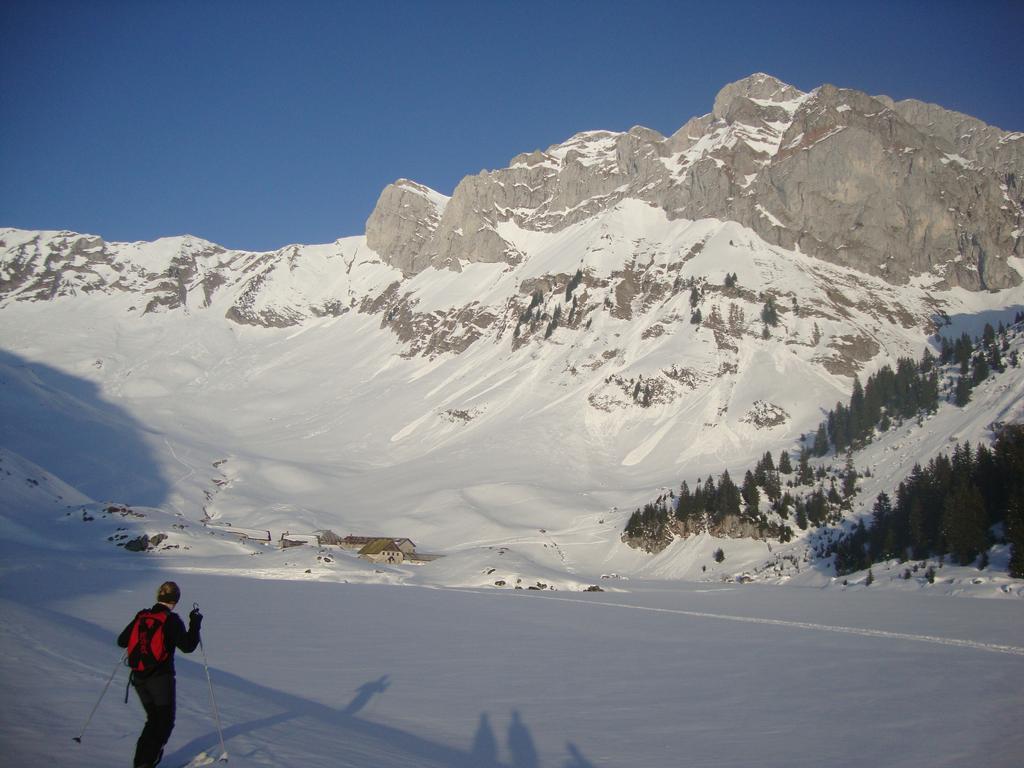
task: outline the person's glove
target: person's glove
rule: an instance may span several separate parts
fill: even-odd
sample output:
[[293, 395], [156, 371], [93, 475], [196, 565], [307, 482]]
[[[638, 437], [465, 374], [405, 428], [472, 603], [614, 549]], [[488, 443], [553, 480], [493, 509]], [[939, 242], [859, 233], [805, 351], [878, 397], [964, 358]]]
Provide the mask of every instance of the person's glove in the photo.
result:
[[201, 624], [203, 617], [198, 608], [194, 608], [189, 614], [190, 625], [194, 625], [197, 627], [201, 626]]

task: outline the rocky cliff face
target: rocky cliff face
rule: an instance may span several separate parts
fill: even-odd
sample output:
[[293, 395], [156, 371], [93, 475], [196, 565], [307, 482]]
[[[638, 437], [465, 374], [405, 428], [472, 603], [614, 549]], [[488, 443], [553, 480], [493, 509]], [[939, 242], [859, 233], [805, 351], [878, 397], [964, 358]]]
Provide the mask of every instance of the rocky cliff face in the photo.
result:
[[366, 237], [372, 248], [381, 253], [386, 253], [391, 264], [407, 274], [415, 274], [430, 264], [426, 245], [437, 228], [448, 199], [419, 184], [403, 179], [383, 189], [374, 211], [388, 211], [387, 216], [371, 216], [366, 225]]
[[[750, 351], [770, 339], [815, 369], [847, 379], [881, 356], [915, 351], [943, 311], [960, 312], [948, 288], [993, 291], [1022, 284], [1012, 258], [1023, 256], [1024, 134], [1012, 134], [938, 107], [823, 86], [807, 94], [766, 75], [755, 75], [722, 88], [709, 114], [694, 118], [669, 137], [645, 128], [580, 133], [558, 146], [519, 155], [505, 168], [465, 178], [450, 198], [404, 179], [383, 190], [364, 235], [321, 246], [291, 246], [269, 254], [232, 251], [188, 235], [149, 243], [108, 243], [98, 237], [67, 232], [0, 231], [0, 306], [86, 295], [119, 297], [118, 311], [141, 314], [171, 312], [219, 314], [235, 324], [272, 328], [352, 314], [399, 341], [402, 356], [432, 358], [492, 345], [515, 352], [565, 346], [564, 375], [574, 378], [601, 370], [600, 383], [584, 395], [589, 409], [602, 413], [672, 406], [724, 379], [741, 379]], [[792, 409], [763, 402], [768, 418], [746, 401], [737, 415], [744, 429], [793, 422]], [[987, 303], [1002, 307], [1020, 303], [1019, 289]], [[727, 407], [708, 403], [713, 422]]]
[[339, 316], [360, 305], [366, 298], [365, 291], [401, 277], [399, 270], [383, 265], [377, 255], [362, 248], [363, 238], [353, 238], [325, 246], [292, 246], [273, 252], [259, 253], [232, 251], [195, 237], [185, 236], [140, 243], [109, 243], [97, 236], [66, 232], [38, 232], [10, 229], [0, 230], [0, 306], [9, 301], [33, 302], [92, 295], [127, 298], [127, 312], [145, 314], [175, 311], [186, 312], [217, 311], [236, 324], [266, 327], [289, 327], [309, 318]]
[[722, 88], [710, 114], [691, 120], [669, 138], [639, 126], [625, 133], [593, 132], [579, 134], [560, 145], [515, 157], [508, 168], [465, 178], [442, 208], [428, 191], [403, 180], [385, 190], [367, 223], [367, 244], [408, 275], [431, 266], [459, 270], [463, 264], [482, 262], [520, 263], [524, 254], [501, 233], [505, 223], [536, 232], [560, 231], [632, 197], [664, 210], [671, 219], [714, 218], [739, 222], [771, 243], [902, 284], [919, 275], [973, 291], [995, 290], [1017, 285], [1022, 278], [1005, 260], [1024, 255], [1024, 182], [1024, 134], [1006, 132], [942, 108], [913, 101], [902, 102], [826, 85], [806, 94], [767, 75], [757, 74]]

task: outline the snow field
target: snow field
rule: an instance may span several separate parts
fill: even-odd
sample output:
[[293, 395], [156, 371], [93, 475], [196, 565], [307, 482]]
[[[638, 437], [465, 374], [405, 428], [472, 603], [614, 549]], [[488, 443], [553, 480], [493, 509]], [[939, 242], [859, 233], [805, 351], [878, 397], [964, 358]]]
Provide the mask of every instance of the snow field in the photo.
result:
[[[1013, 718], [1023, 676], [1018, 611], [1006, 612], [1006, 603], [894, 595], [828, 594], [815, 590], [738, 587], [673, 588], [631, 583], [632, 592], [566, 598], [558, 593], [488, 592], [263, 580], [158, 569], [148, 565], [107, 569], [107, 559], [61, 560], [40, 552], [5, 572], [0, 588], [3, 622], [0, 670], [7, 689], [0, 732], [10, 764], [54, 763], [85, 768], [129, 760], [142, 717], [136, 700], [122, 704], [124, 672], [115, 679], [80, 746], [72, 742], [117, 660], [114, 636], [164, 578], [175, 577], [184, 589], [183, 605], [197, 599], [205, 612], [204, 639], [232, 766], [417, 766], [532, 768], [688, 765], [962, 765], [966, 761], [997, 767], [1014, 765], [1024, 743]], [[219, 749], [200, 658], [178, 655], [179, 713], [168, 756], [171, 766]], [[38, 575], [60, 571], [66, 576], [59, 582]]]

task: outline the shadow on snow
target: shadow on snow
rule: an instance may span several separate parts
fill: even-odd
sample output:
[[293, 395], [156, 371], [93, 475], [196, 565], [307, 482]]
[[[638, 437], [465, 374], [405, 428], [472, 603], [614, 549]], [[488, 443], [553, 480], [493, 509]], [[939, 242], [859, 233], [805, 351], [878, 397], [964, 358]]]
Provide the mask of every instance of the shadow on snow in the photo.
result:
[[[221, 670], [212, 670], [217, 688], [228, 688], [248, 699], [261, 699], [274, 706], [285, 707], [280, 713], [225, 727], [223, 735], [229, 751], [232, 752], [232, 740], [290, 722], [315, 720], [329, 727], [332, 738], [331, 757], [339, 765], [349, 765], [364, 768], [392, 768], [403, 761], [426, 768], [543, 768], [532, 736], [518, 710], [513, 710], [506, 738], [510, 761], [504, 763], [499, 757], [499, 744], [488, 714], [481, 714], [470, 748], [465, 750], [425, 738], [405, 730], [357, 717], [375, 696], [382, 695], [391, 685], [390, 674], [360, 685], [353, 699], [344, 707], [335, 708], [261, 685]], [[169, 763], [186, 762], [202, 750], [212, 755], [219, 748], [218, 733], [214, 730], [182, 745], [166, 758]], [[559, 768], [594, 768], [574, 743], [567, 743], [568, 757]], [[190, 670], [187, 675], [198, 679], [202, 674], [199, 670]]]
[[[223, 736], [229, 753], [243, 754], [243, 743], [255, 754], [272, 747], [276, 734], [264, 732], [276, 726], [317, 723], [327, 729], [311, 734], [321, 742], [309, 742], [317, 758], [330, 757], [332, 765], [365, 768], [391, 768], [403, 762], [423, 768], [595, 768], [572, 742], [566, 744], [567, 757], [560, 764], [543, 763], [536, 748], [533, 737], [519, 710], [513, 710], [505, 736], [508, 760], [502, 760], [498, 737], [487, 712], [481, 714], [469, 749], [463, 749], [417, 735], [409, 731], [369, 720], [358, 716], [375, 698], [384, 694], [393, 682], [388, 674], [360, 685], [347, 705], [336, 708], [263, 685], [211, 666], [210, 672], [222, 719], [225, 712], [235, 708], [223, 694], [229, 690], [247, 702], [262, 701], [266, 705], [284, 711], [239, 723], [224, 722]], [[40, 604], [40, 596], [21, 594], [13, 597], [68, 631], [107, 645], [113, 642], [112, 631], [88, 621]], [[173, 734], [165, 760], [168, 765], [186, 764], [199, 753], [215, 754], [219, 753], [219, 736], [215, 728], [178, 746]], [[177, 677], [189, 681], [189, 702], [201, 709], [207, 684], [201, 658], [178, 658], [193, 663], [177, 664]], [[260, 735], [254, 742], [240, 737]], [[179, 713], [183, 703], [179, 686]], [[138, 704], [132, 695], [131, 703]]]
[[30, 362], [7, 351], [0, 350], [0, 444], [21, 455], [97, 501], [122, 501], [136, 505], [158, 507], [167, 499], [169, 487], [144, 436], [148, 430], [124, 409], [107, 401], [96, 384], [40, 363]]

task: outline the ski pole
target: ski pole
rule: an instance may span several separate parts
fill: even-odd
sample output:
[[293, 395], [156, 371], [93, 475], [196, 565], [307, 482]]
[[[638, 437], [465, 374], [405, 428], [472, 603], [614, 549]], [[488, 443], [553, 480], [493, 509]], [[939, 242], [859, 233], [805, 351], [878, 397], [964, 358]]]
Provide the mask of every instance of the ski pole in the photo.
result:
[[[215, 699], [206, 653], [201, 639], [200, 638], [199, 645], [202, 654], [204, 667], [209, 689], [211, 705], [215, 721], [217, 726], [221, 749], [220, 761], [225, 762], [228, 760], [228, 755], [224, 741], [223, 732], [218, 710]], [[193, 611], [199, 611], [199, 604], [194, 601], [193, 606]]]
[[123, 653], [121, 657], [111, 673], [97, 701], [85, 722], [78, 736], [73, 737], [74, 742], [82, 743], [82, 738], [100, 704], [111, 684], [119, 667], [124, 663], [126, 657]]

